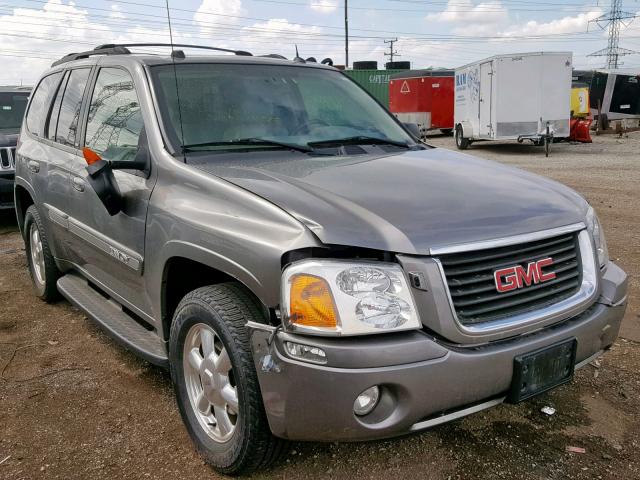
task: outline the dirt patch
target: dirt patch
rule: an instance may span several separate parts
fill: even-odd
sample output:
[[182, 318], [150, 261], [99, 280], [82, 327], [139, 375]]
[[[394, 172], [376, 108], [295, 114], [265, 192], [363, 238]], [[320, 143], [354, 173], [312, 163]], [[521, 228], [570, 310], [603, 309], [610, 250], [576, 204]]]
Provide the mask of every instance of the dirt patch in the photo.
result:
[[[604, 224], [611, 253], [631, 276], [631, 299], [622, 336], [596, 369], [589, 365], [579, 372], [573, 383], [517, 406], [505, 405], [420, 434], [394, 440], [354, 444], [294, 444], [282, 462], [254, 479], [386, 478], [447, 479], [579, 479], [640, 478], [640, 344], [626, 339], [640, 340], [638, 324], [640, 261], [640, 196], [636, 193], [640, 180], [640, 134], [628, 139], [596, 138], [594, 145], [555, 145], [547, 160], [538, 148], [521, 145], [473, 145], [469, 153], [516, 165], [557, 179], [577, 189], [595, 205]], [[0, 215], [0, 427], [0, 479], [138, 479], [219, 478], [196, 455], [176, 410], [169, 375], [124, 351], [65, 301], [50, 306], [37, 301], [32, 294], [22, 242], [11, 214]], [[452, 149], [453, 138], [440, 136], [432, 141]], [[539, 412], [543, 406], [553, 406], [558, 412], [551, 417]], [[566, 452], [567, 445], [586, 449], [584, 454]]]

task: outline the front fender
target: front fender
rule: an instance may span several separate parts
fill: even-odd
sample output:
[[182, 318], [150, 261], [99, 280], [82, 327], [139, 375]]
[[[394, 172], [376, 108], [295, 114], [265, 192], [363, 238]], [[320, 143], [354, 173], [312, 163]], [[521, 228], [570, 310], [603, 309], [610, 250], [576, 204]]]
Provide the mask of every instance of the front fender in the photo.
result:
[[207, 266], [223, 273], [233, 278], [243, 284], [258, 296], [263, 303], [270, 296], [265, 293], [260, 294], [257, 292], [264, 292], [265, 288], [263, 282], [247, 268], [230, 258], [212, 250], [190, 242], [173, 240], [168, 242], [164, 247], [159, 261], [162, 265], [166, 266], [171, 259], [176, 257], [185, 258]]

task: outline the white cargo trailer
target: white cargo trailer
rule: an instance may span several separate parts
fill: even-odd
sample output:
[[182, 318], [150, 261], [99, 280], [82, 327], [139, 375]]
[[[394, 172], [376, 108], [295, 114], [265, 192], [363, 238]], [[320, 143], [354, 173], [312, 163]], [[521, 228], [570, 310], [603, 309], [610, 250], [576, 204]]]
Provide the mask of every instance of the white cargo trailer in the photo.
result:
[[495, 56], [455, 69], [455, 91], [454, 122], [456, 145], [461, 149], [466, 149], [471, 142], [479, 140], [530, 140], [539, 145], [545, 145], [547, 153], [553, 138], [570, 137], [570, 102], [572, 78], [572, 54], [568, 52], [536, 52]]

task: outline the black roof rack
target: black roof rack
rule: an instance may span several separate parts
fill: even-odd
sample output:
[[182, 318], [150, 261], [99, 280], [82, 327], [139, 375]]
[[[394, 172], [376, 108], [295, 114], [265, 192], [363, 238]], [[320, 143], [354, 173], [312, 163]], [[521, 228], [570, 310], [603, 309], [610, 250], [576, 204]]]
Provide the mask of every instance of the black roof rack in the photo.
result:
[[94, 55], [116, 55], [129, 54], [132, 52], [126, 47], [176, 47], [201, 49], [233, 53], [242, 56], [252, 56], [251, 52], [198, 45], [182, 44], [158, 43], [128, 43], [126, 44], [106, 44], [100, 45], [91, 50], [83, 52], [69, 54], [52, 63], [52, 67], [68, 62], [79, 59], [87, 58]]
[[87, 58], [93, 55], [110, 55], [127, 54], [131, 53], [128, 49], [123, 47], [104, 48], [101, 46], [96, 48], [93, 50], [76, 53], [71, 53], [66, 55], [60, 59], [52, 63], [52, 67], [69, 62], [75, 60], [80, 59]]

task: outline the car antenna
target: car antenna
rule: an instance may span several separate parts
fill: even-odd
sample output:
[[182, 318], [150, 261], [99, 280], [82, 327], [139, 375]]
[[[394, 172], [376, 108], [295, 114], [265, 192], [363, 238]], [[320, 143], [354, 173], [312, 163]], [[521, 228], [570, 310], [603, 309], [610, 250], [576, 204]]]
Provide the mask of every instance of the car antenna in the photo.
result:
[[[184, 133], [182, 117], [181, 106], [179, 91], [179, 86], [177, 76], [177, 71], [175, 61], [176, 55], [178, 57], [178, 52], [174, 51], [174, 45], [172, 33], [171, 19], [170, 16], [169, 0], [165, 0], [166, 6], [167, 15], [170, 39], [171, 49], [171, 56], [174, 73], [177, 103], [178, 110], [178, 114], [180, 126], [181, 146], [181, 150], [183, 157], [183, 161], [186, 165], [187, 161], [186, 158], [186, 154], [184, 150]], [[184, 53], [180, 52], [183, 55], [179, 55], [182, 58], [184, 58]]]
[[295, 51], [296, 55], [293, 61], [297, 63], [306, 63], [304, 59], [299, 56], [299, 54], [297, 44], [295, 46]]

